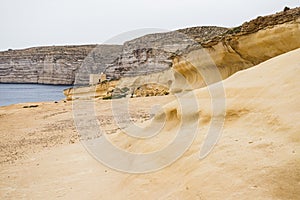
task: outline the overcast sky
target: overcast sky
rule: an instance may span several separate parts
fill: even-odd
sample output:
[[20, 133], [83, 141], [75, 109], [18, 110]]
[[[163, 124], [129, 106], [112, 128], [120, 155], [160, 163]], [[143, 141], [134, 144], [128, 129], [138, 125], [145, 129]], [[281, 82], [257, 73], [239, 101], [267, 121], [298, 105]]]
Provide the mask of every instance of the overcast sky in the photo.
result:
[[119, 34], [138, 29], [143, 29], [138, 34], [144, 33], [144, 29], [148, 32], [152, 32], [155, 30], [173, 30], [186, 27], [208, 25], [213, 25], [230, 27], [237, 26], [244, 22], [257, 17], [283, 10], [284, 6], [295, 7], [300, 6], [300, 0], [188, 0], [85, 0], [81, 1], [77, 0], [0, 0], [0, 23], [1, 27], [0, 36], [0, 50], [17, 49], [35, 46], [54, 45], [81, 44], [100, 44], [104, 42], [121, 42], [125, 37], [109, 40]]

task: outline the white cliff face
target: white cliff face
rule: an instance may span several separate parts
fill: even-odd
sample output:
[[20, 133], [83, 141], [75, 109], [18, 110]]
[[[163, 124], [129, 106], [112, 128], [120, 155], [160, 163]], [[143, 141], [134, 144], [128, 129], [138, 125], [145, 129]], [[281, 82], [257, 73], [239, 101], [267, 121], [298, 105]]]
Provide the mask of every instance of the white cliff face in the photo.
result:
[[41, 47], [31, 48], [23, 50], [11, 50], [0, 53], [0, 83], [30, 83], [53, 84], [73, 84], [76, 70], [81, 64], [85, 57], [94, 46], [92, 45], [90, 46], [82, 46], [74, 47], [76, 46], [62, 47]]

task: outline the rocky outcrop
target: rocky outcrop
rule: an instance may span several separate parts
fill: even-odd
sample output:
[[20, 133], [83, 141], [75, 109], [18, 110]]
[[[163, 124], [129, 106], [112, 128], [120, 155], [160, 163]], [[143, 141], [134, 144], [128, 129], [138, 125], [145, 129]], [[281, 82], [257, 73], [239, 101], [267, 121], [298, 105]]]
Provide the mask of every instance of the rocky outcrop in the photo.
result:
[[173, 59], [173, 69], [184, 77], [192, 88], [198, 88], [220, 80], [217, 77], [213, 80], [205, 81], [203, 75], [211, 77], [215, 76], [210, 71], [216, 66], [223, 80], [238, 71], [251, 67], [272, 58], [295, 49], [300, 48], [300, 8], [288, 10], [276, 14], [264, 17], [258, 17], [257, 19], [244, 23], [242, 26], [231, 29], [225, 34], [201, 43], [202, 48], [195, 46], [191, 47]]
[[66, 100], [84, 99], [88, 99], [101, 98], [99, 99], [107, 98], [111, 98], [112, 96], [112, 94], [115, 89], [118, 82], [117, 80], [113, 81], [107, 81], [100, 84], [94, 85], [87, 87], [77, 87], [65, 89], [63, 92], [66, 97]]
[[147, 85], [157, 84], [164, 88], [164, 91], [174, 93], [199, 88], [212, 83], [223, 80], [236, 72], [256, 65], [271, 58], [298, 48], [300, 48], [300, 8], [295, 8], [264, 17], [259, 17], [238, 27], [228, 29], [216, 27], [197, 27], [179, 30], [174, 32], [155, 34], [148, 35], [128, 42], [124, 44], [123, 51], [119, 58], [105, 69], [106, 74], [114, 78], [121, 78], [116, 85], [117, 91], [123, 91], [122, 88], [127, 88], [125, 94], [117, 96], [124, 96], [138, 93], [147, 96], [156, 93]]
[[278, 13], [265, 16], [260, 16], [248, 22], [243, 23], [241, 26], [230, 28], [225, 34], [216, 36], [212, 39], [200, 42], [203, 47], [210, 47], [222, 41], [224, 41], [224, 39], [232, 36], [236, 36], [247, 35], [257, 32], [261, 30], [274, 27], [274, 26], [283, 24], [297, 20], [300, 16], [300, 7], [292, 9], [290, 9], [279, 12]]
[[295, 49], [300, 48], [300, 8], [296, 8], [265, 17], [259, 17], [238, 27], [230, 29], [225, 32], [220, 32], [217, 36], [204, 38], [204, 36], [197, 38], [197, 29], [193, 28], [184, 30], [192, 32], [194, 34], [185, 34], [192, 36], [194, 42], [185, 49], [176, 51], [172, 60], [172, 67], [162, 72], [153, 73], [149, 75], [138, 76], [130, 78], [125, 77], [120, 80], [118, 87], [128, 87], [134, 90], [138, 87], [150, 83], [156, 83], [169, 88], [170, 92], [174, 93], [199, 88], [212, 83], [223, 80], [238, 71], [251, 67], [269, 59]]
[[[193, 89], [198, 88], [221, 80], [217, 76], [212, 80], [203, 80], [208, 77], [214, 77], [215, 70], [215, 66], [222, 80], [230, 76], [236, 72], [253, 66], [279, 55], [295, 49], [300, 48], [300, 42], [299, 38], [300, 34], [300, 19], [283, 24], [277, 25], [260, 30], [257, 32], [246, 35], [238, 35], [226, 37], [218, 43], [212, 46], [201, 49], [193, 50], [185, 55], [179, 56], [173, 59], [173, 68], [175, 72], [181, 74]], [[182, 87], [182, 83], [175, 86], [178, 87]]]

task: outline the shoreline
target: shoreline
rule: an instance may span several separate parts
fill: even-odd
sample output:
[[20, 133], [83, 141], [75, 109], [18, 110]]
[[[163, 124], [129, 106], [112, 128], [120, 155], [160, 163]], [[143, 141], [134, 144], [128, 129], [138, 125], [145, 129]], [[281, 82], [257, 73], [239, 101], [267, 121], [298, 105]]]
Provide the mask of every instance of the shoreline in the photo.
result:
[[[300, 114], [298, 101], [299, 93], [299, 68], [300, 48], [265, 62], [254, 67], [235, 74], [223, 82], [226, 95], [226, 112], [222, 135], [214, 149], [205, 159], [199, 160], [199, 150], [203, 144], [210, 122], [212, 114], [209, 108], [211, 104], [210, 94], [205, 88], [193, 91], [201, 108], [191, 108], [191, 112], [184, 117], [189, 120], [199, 120], [199, 128], [193, 143], [189, 148], [179, 159], [169, 166], [153, 173], [137, 174], [124, 173], [111, 169], [94, 159], [79, 142], [78, 133], [75, 126], [72, 110], [72, 102], [62, 103], [40, 103], [38, 107], [30, 109], [21, 109], [19, 104], [4, 108], [0, 106], [0, 148], [0, 199], [17, 199], [21, 198], [32, 199], [53, 199], [57, 198], [70, 199], [168, 199], [180, 198], [185, 199], [224, 199], [224, 195], [230, 199], [241, 199], [245, 200], [258, 198], [267, 199], [296, 199], [300, 196], [299, 179], [300, 158], [299, 137], [300, 124], [294, 121]], [[166, 122], [166, 129], [156, 136], [146, 140], [137, 140], [129, 137], [117, 128], [113, 120], [116, 114], [123, 116], [121, 112], [113, 113], [111, 100], [96, 100], [94, 106], [95, 115], [99, 123], [100, 128], [107, 132], [106, 136], [115, 146], [130, 152], [146, 153], [159, 149], [169, 144], [181, 122], [180, 104], [176, 103], [176, 97], [171, 96], [143, 97], [129, 99], [130, 114], [135, 123], [143, 123], [150, 119], [152, 107], [158, 104], [164, 108], [166, 116], [170, 116]]]
[[19, 82], [0, 82], [0, 84], [9, 84], [24, 85], [22, 84], [27, 85], [38, 85], [53, 86], [70, 86], [70, 87], [74, 86], [73, 84], [69, 85], [71, 84], [51, 84], [37, 83], [33, 83], [23, 82], [25, 83], [21, 82], [23, 83]]
[[32, 84], [12, 84], [14, 83], [5, 84], [1, 83], [0, 86], [0, 93], [2, 94], [0, 97], [0, 107], [5, 106], [22, 103], [33, 104], [40, 102], [55, 102], [62, 101], [66, 100], [66, 98], [63, 91], [68, 88], [69, 88], [69, 86], [61, 85], [60, 86], [56, 85], [52, 85]]

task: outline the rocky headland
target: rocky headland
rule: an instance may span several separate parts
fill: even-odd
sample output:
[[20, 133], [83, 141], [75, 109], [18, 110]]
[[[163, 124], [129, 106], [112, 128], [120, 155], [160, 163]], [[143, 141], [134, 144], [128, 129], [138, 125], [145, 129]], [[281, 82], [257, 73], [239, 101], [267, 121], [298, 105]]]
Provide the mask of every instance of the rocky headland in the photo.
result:
[[[157, 94], [173, 93], [197, 88], [225, 79], [236, 72], [253, 66], [271, 58], [300, 47], [300, 8], [285, 10], [272, 15], [260, 17], [233, 28], [228, 28], [211, 26], [187, 28], [169, 32], [150, 34], [126, 42], [122, 45], [94, 45], [38, 47], [21, 50], [10, 50], [0, 53], [0, 83], [26, 83], [80, 85], [88, 85], [90, 74], [99, 74], [103, 71], [109, 79], [115, 81], [95, 88], [109, 88], [109, 91], [96, 91], [104, 95], [93, 95], [94, 88], [76, 90], [71, 89], [64, 91], [68, 99], [72, 99], [73, 94], [82, 93], [78, 96], [84, 96], [83, 91], [87, 91], [89, 97], [103, 97], [112, 96], [114, 91], [117, 97], [127, 95], [133, 96], [143, 94], [147, 96], [155, 93], [141, 92], [141, 88], [150, 89], [152, 84], [159, 84], [166, 91]], [[215, 66], [218, 71], [219, 75], [211, 80], [204, 80], [215, 72]]]

